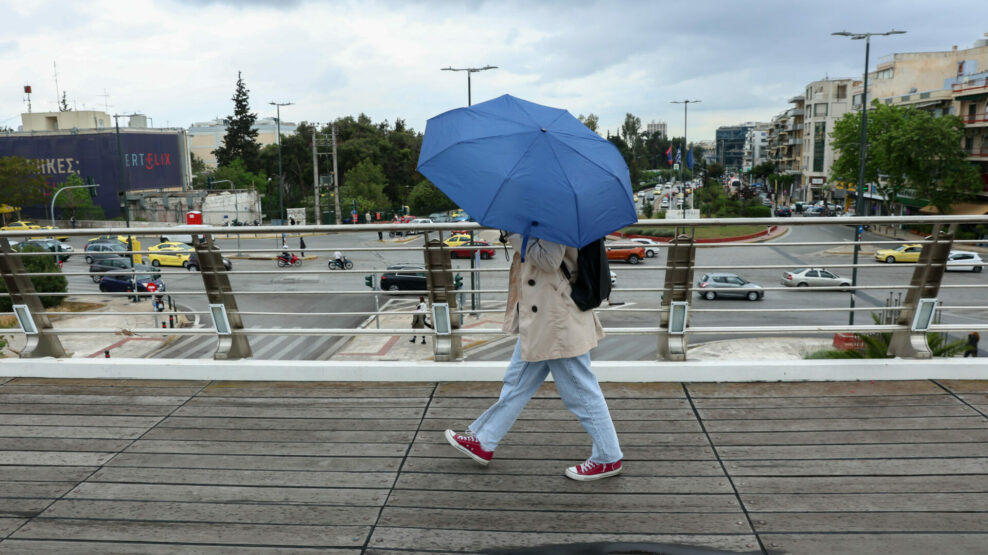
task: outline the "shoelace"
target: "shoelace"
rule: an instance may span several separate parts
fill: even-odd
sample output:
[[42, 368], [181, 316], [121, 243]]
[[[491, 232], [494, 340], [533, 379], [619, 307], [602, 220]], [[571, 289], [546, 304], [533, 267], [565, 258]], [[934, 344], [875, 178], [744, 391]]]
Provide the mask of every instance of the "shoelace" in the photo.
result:
[[588, 459], [587, 461], [580, 465], [579, 469], [580, 473], [586, 474], [590, 472], [594, 469], [600, 465]]
[[466, 442], [471, 443], [475, 443], [479, 445], [479, 441], [473, 434], [469, 434], [466, 433], [462, 434], [458, 434], [461, 439]]

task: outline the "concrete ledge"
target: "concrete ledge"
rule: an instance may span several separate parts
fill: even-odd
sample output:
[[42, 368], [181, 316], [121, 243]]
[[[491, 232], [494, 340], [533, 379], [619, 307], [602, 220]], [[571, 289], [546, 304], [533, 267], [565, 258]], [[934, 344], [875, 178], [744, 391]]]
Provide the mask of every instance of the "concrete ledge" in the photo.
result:
[[[285, 361], [263, 360], [224, 361], [169, 359], [43, 359], [5, 359], [0, 365], [0, 377], [115, 379], [226, 380], [274, 381], [389, 381], [394, 382], [501, 381], [506, 362], [460, 362], [450, 363], [387, 361]], [[665, 362], [595, 361], [592, 366], [602, 382], [755, 382], [778, 381], [865, 381], [951, 379], [985, 379], [988, 374], [983, 360], [975, 358], [951, 358], [928, 360], [883, 359], [863, 360], [804, 360], [796, 364], [787, 360]]]

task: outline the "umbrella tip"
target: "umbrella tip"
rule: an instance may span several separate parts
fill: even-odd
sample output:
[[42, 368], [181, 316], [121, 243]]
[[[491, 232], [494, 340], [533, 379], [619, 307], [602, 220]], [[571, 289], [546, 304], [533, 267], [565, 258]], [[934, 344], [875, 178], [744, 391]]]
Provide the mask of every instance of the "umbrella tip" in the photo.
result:
[[547, 132], [547, 129], [543, 127], [542, 126], [541, 130], [543, 133]]

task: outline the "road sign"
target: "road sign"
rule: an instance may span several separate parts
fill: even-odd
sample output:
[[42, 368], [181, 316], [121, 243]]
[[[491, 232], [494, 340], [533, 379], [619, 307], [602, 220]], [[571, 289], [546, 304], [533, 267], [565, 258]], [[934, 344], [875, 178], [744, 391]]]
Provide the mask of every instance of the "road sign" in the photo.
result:
[[149, 282], [146, 286], [147, 291], [151, 293], [153, 293], [157, 290], [157, 286], [152, 282]]

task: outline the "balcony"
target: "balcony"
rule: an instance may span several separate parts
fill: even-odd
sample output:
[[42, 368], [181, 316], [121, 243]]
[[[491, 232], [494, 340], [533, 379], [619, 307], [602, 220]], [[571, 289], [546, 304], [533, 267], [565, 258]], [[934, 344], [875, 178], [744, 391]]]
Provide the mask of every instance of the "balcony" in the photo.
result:
[[983, 112], [977, 113], [974, 114], [968, 113], [964, 115], [960, 116], [964, 124], [969, 127], [980, 127], [988, 125], [988, 112]]
[[967, 154], [968, 160], [977, 161], [984, 161], [988, 160], [988, 146], [984, 146], [977, 148], [963, 149]]
[[952, 84], [952, 91], [954, 98], [961, 98], [980, 95], [988, 95], [988, 77]]

